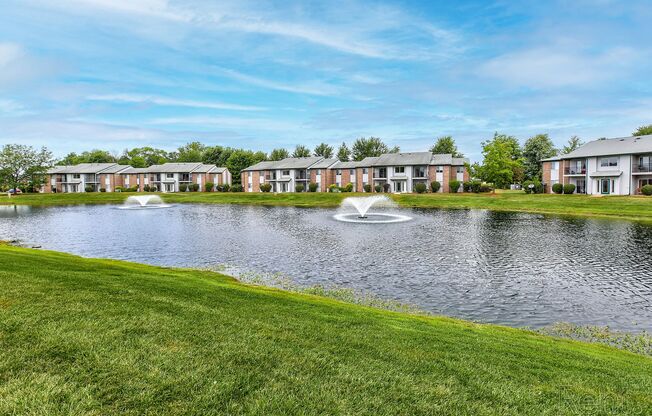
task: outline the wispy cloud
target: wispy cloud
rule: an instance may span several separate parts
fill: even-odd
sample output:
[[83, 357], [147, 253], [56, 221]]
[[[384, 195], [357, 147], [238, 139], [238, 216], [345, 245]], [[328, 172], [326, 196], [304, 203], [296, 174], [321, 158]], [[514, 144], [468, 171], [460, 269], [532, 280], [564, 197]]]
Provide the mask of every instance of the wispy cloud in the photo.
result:
[[344, 92], [342, 88], [334, 85], [330, 85], [322, 82], [300, 83], [284, 83], [250, 75], [230, 69], [218, 67], [213, 67], [216, 73], [246, 84], [252, 85], [274, 90], [303, 94], [323, 96], [329, 96], [338, 95]]
[[130, 94], [107, 94], [105, 95], [91, 95], [86, 98], [92, 101], [105, 101], [121, 103], [140, 103], [157, 105], [162, 106], [199, 108], [223, 110], [248, 111], [261, 111], [266, 109], [263, 107], [242, 105], [211, 101], [202, 101], [179, 99], [159, 96]]

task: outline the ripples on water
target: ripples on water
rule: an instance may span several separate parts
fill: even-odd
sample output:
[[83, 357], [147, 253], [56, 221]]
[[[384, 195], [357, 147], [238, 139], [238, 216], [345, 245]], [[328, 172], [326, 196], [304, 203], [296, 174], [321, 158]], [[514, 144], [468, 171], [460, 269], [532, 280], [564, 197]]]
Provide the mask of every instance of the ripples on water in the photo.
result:
[[652, 227], [630, 222], [568, 218], [474, 210], [400, 210], [415, 219], [407, 223], [379, 225], [341, 223], [332, 219], [333, 210], [314, 209], [201, 205], [187, 204], [161, 210], [120, 210], [107, 206], [80, 206], [56, 208], [0, 207], [0, 239], [15, 239], [53, 249], [93, 257], [106, 257], [160, 265], [200, 267], [227, 264], [248, 271], [286, 274], [302, 285], [329, 284], [354, 288], [415, 305], [429, 311], [485, 322], [536, 327], [559, 321], [587, 324], [605, 325], [624, 330], [652, 330]]

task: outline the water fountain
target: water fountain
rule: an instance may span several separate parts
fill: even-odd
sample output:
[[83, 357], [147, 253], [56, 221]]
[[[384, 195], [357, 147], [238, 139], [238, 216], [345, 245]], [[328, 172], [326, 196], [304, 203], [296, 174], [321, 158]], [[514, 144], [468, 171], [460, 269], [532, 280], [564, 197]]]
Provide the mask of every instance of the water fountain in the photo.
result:
[[349, 208], [354, 208], [356, 212], [341, 212], [334, 215], [334, 219], [344, 222], [356, 223], [383, 224], [403, 222], [413, 219], [406, 215], [387, 212], [377, 212], [369, 213], [370, 207], [386, 208], [396, 208], [397, 204], [391, 199], [384, 195], [377, 195], [368, 197], [349, 197], [344, 199], [341, 205], [341, 209], [345, 211]]
[[122, 207], [118, 207], [121, 209], [145, 209], [166, 208], [171, 206], [166, 204], [165, 204], [159, 196], [155, 195], [145, 195], [141, 196], [129, 196]]

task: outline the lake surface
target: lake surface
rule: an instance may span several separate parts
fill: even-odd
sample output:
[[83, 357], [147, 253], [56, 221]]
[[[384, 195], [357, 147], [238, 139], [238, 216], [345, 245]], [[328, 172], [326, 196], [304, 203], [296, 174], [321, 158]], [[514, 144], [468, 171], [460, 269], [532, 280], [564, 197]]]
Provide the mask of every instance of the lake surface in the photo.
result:
[[105, 257], [166, 266], [214, 267], [225, 264], [246, 271], [283, 274], [304, 285], [322, 284], [348, 287], [411, 304], [432, 312], [484, 322], [537, 327], [560, 321], [582, 324], [608, 325], [613, 328], [636, 331], [652, 329], [652, 227], [630, 222], [571, 218], [474, 210], [399, 210], [415, 219], [405, 223], [380, 225], [341, 223], [332, 218], [336, 210], [183, 204], [166, 209], [122, 210], [112, 206], [32, 207], [0, 207], [0, 237], [90, 257]]

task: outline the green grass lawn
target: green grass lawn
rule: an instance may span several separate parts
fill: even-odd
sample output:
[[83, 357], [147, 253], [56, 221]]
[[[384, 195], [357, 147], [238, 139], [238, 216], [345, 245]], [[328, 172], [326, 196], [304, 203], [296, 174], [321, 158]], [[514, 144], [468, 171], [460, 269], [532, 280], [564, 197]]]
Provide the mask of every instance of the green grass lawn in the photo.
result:
[[[528, 195], [523, 192], [500, 192], [495, 194], [404, 194], [391, 196], [400, 206], [418, 208], [484, 209], [570, 215], [621, 218], [631, 220], [652, 221], [652, 197], [634, 196], [620, 196], [596, 197], [581, 195]], [[331, 193], [289, 193], [283, 194], [261, 193], [178, 193], [161, 195], [167, 203], [201, 203], [312, 207], [338, 207], [344, 197], [363, 194]], [[77, 193], [73, 194], [28, 194], [15, 197], [0, 196], [0, 204], [39, 205], [100, 204], [104, 203], [117, 204], [123, 202], [129, 194], [123, 193]]]
[[442, 318], [420, 317], [362, 307], [322, 298], [241, 284], [232, 279], [212, 272], [161, 268], [116, 261], [88, 259], [56, 253], [0, 245], [0, 414], [77, 415], [140, 414], [363, 414], [378, 415], [449, 414], [453, 415], [526, 414], [649, 414], [652, 404], [652, 359], [604, 346], [546, 337], [528, 331]]

